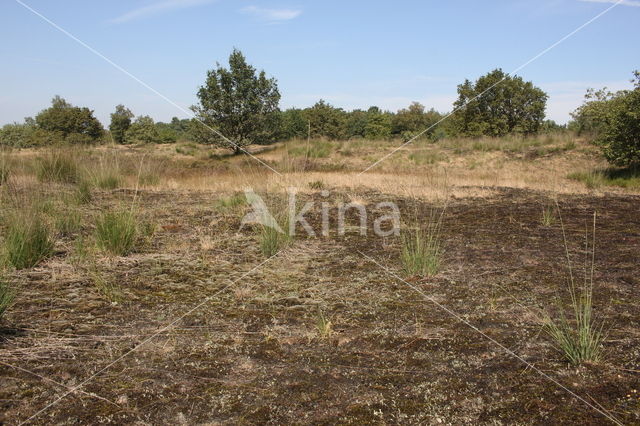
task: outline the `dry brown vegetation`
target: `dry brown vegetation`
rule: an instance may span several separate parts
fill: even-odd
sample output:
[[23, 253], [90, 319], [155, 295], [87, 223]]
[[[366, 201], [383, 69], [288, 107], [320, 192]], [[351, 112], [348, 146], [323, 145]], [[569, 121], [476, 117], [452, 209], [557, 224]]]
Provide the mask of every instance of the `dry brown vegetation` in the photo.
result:
[[[15, 298], [0, 320], [0, 423], [233, 424], [271, 423], [556, 424], [640, 423], [640, 215], [640, 188], [602, 185], [593, 188], [569, 175], [605, 168], [595, 148], [566, 134], [530, 139], [445, 140], [408, 145], [364, 175], [359, 172], [399, 145], [388, 141], [313, 142], [323, 145], [309, 158], [304, 140], [250, 150], [282, 175], [274, 173], [247, 156], [232, 156], [198, 145], [114, 146], [55, 152], [76, 166], [65, 167], [64, 178], [42, 178], [42, 159], [54, 154], [33, 150], [3, 153], [2, 210], [2, 247], [6, 241], [8, 218], [28, 207], [42, 218], [55, 244], [35, 267], [17, 269], [4, 262], [1, 280], [9, 285]], [[402, 237], [361, 236], [354, 216], [342, 237], [332, 226], [329, 237], [295, 236], [271, 259], [262, 251], [258, 226], [240, 226], [248, 207], [236, 193], [250, 186], [260, 194], [277, 196], [290, 186], [298, 187], [302, 200], [315, 200], [316, 208], [306, 216], [320, 235], [320, 202], [358, 202], [374, 212], [378, 201], [391, 201], [426, 225], [432, 212], [447, 210], [438, 233], [443, 252], [435, 275], [408, 277], [402, 263]], [[602, 359], [572, 367], [544, 332], [544, 315], [559, 313], [568, 277], [561, 228], [548, 209], [558, 203], [575, 269], [580, 271], [585, 254], [585, 228], [598, 212], [593, 296], [595, 316], [606, 325]], [[126, 250], [111, 252], [98, 243], [96, 226], [108, 211], [135, 215], [135, 232], [126, 232]], [[499, 342], [527, 362], [516, 359], [486, 337]], [[454, 318], [452, 311], [478, 330]]]

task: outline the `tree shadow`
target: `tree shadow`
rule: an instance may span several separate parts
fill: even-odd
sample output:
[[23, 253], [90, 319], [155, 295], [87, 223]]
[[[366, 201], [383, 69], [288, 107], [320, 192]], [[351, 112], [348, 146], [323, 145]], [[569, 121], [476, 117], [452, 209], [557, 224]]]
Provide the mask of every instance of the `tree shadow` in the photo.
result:
[[602, 170], [602, 174], [608, 179], [615, 180], [619, 179], [621, 180], [625, 180], [640, 179], [640, 166], [631, 166], [633, 167], [621, 168], [609, 168]]

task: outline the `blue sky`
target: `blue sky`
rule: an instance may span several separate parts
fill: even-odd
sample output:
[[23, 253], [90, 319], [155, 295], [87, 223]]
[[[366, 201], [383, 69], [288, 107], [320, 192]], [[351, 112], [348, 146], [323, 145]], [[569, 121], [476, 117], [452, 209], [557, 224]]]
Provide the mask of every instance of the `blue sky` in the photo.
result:
[[[102, 1], [70, 0], [21, 0], [185, 109], [196, 102], [196, 90], [216, 62], [225, 62], [234, 46], [242, 50], [250, 62], [278, 79], [282, 96], [281, 107], [308, 106], [321, 98], [346, 109], [376, 106], [394, 111], [416, 100], [441, 111], [449, 111], [456, 96], [456, 86], [466, 78], [474, 79], [498, 66], [509, 73], [611, 5], [610, 0], [407, 0], [403, 1], [325, 0], [120, 0]], [[137, 115], [146, 114], [165, 122], [173, 116], [186, 117], [184, 113], [104, 61], [13, 0], [1, 0], [0, 5], [0, 57], [0, 124], [21, 120], [42, 110], [57, 93], [73, 104], [92, 108], [105, 125], [116, 104], [123, 103]], [[580, 104], [586, 88], [607, 86], [613, 89], [629, 88], [632, 70], [640, 68], [640, 0], [627, 0], [518, 73], [550, 93], [547, 116], [561, 122], [568, 120], [570, 112]]]

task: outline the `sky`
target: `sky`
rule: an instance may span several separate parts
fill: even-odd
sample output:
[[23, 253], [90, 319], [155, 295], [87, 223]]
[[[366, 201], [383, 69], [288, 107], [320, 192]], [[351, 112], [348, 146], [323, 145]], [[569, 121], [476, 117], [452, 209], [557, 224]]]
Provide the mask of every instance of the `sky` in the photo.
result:
[[[608, 8], [618, 0], [398, 0], [394, 1], [360, 0], [113, 0], [107, 1], [65, 0], [0, 0], [0, 124], [19, 122], [47, 107], [53, 95], [60, 95], [76, 106], [89, 106], [106, 126], [116, 104], [124, 104], [137, 115], [149, 115], [159, 121], [188, 117], [186, 110], [197, 101], [196, 92], [205, 79], [207, 70], [226, 62], [233, 47], [241, 50], [251, 64], [277, 79], [282, 97], [281, 108], [310, 106], [320, 99], [347, 110], [375, 105], [393, 112], [416, 101], [445, 113], [456, 98], [456, 87], [466, 79], [474, 80], [496, 67], [522, 76], [548, 93], [547, 117], [563, 124], [570, 119], [570, 112], [580, 105], [587, 87], [616, 89], [631, 88], [632, 71], [640, 67], [640, 0], [626, 0], [544, 54], [536, 56]], [[51, 21], [76, 39], [53, 27]]]

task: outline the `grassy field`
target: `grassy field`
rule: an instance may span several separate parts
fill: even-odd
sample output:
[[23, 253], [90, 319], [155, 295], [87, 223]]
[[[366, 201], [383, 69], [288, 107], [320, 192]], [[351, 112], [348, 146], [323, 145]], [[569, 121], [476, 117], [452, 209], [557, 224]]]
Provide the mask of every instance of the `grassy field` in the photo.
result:
[[[640, 214], [640, 174], [609, 169], [594, 146], [567, 133], [534, 138], [422, 141], [406, 146], [364, 174], [360, 172], [401, 145], [390, 141], [297, 141], [249, 149], [277, 174], [248, 156], [228, 156], [225, 151], [186, 143], [152, 146], [108, 146], [84, 149], [28, 150], [2, 153], [0, 160], [3, 272], [0, 278], [0, 315], [4, 300], [10, 300], [0, 322], [0, 423], [235, 424], [271, 423], [366, 424], [640, 424]], [[286, 188], [297, 187], [299, 202], [315, 202], [306, 217], [318, 236], [277, 237], [256, 225], [243, 225], [242, 219], [249, 210], [242, 191], [250, 187], [273, 205], [282, 205]], [[351, 210], [343, 234], [336, 229], [338, 210], [330, 207], [328, 235], [322, 235], [323, 204], [352, 203], [365, 206], [372, 217], [384, 213], [377, 203], [391, 201], [401, 209], [401, 234], [382, 238], [369, 231], [363, 235]], [[592, 307], [592, 341], [600, 333], [600, 352], [573, 364], [548, 325], [574, 324], [570, 274], [577, 283], [577, 304]]]

